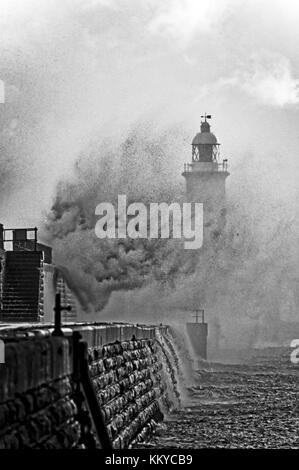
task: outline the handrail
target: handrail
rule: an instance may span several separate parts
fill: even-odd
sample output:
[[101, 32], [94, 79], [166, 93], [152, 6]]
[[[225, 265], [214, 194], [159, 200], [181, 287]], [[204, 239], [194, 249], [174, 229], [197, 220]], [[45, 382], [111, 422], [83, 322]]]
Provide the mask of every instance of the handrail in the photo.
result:
[[[223, 172], [227, 172], [228, 170], [228, 165], [227, 160], [223, 160], [223, 162], [222, 163], [214, 162], [203, 162], [185, 163], [184, 166], [184, 172], [201, 171], [210, 171]], [[200, 163], [207, 164], [212, 163], [211, 170], [205, 169], [200, 170], [197, 166], [196, 163]]]

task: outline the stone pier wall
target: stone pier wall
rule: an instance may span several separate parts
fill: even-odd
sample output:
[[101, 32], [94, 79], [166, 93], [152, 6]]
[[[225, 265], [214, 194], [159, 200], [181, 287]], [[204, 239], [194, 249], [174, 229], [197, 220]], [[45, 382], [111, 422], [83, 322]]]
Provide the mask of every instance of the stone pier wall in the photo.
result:
[[[168, 327], [162, 327], [120, 324], [73, 324], [64, 329], [64, 337], [53, 337], [49, 326], [33, 325], [29, 326], [0, 328], [0, 339], [5, 340], [5, 364], [0, 364], [0, 449], [45, 448], [103, 448], [103, 440], [95, 422], [95, 416], [99, 415], [112, 448], [127, 448], [144, 439], [150, 434], [167, 409], [180, 406], [180, 398], [177, 369], [178, 361], [168, 335]], [[78, 337], [81, 344], [85, 342], [87, 353], [86, 362], [88, 370], [88, 379], [92, 385], [92, 392], [96, 398], [96, 409], [86, 392], [78, 363]]]

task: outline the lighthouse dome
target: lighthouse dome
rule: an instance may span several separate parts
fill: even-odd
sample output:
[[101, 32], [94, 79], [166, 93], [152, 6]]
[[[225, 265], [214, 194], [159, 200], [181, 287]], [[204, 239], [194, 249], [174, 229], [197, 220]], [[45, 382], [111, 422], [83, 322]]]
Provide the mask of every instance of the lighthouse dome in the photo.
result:
[[205, 144], [216, 145], [217, 143], [217, 139], [215, 135], [213, 133], [209, 132], [199, 132], [201, 133], [197, 133], [192, 142], [192, 145], [198, 145]]
[[203, 145], [208, 144], [213, 145], [217, 145], [217, 140], [216, 136], [212, 133], [210, 131], [210, 125], [206, 120], [201, 123], [201, 132], [196, 134], [192, 142], [192, 145]]

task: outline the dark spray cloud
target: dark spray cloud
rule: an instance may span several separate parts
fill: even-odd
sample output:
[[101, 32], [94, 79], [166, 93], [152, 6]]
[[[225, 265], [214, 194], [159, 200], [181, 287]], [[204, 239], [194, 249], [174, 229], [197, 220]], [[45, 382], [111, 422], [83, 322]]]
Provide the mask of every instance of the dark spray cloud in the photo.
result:
[[174, 177], [172, 167], [169, 163], [172, 156], [174, 138], [179, 142], [179, 131], [175, 129], [163, 135], [155, 133], [147, 123], [133, 130], [119, 147], [113, 141], [93, 142], [88, 149], [88, 159], [85, 153], [77, 161], [74, 179], [59, 183], [56, 200], [46, 222], [44, 238], [53, 245], [56, 261], [63, 262], [74, 270], [83, 272], [91, 289], [95, 310], [100, 310], [107, 301], [110, 293], [115, 290], [136, 288], [154, 280], [170, 282], [178, 270], [178, 242], [165, 240], [99, 240], [95, 234], [95, 226], [96, 222], [95, 209], [100, 202], [111, 202], [117, 204], [117, 195], [125, 194], [128, 202], [163, 202], [181, 201], [182, 185], [179, 181], [178, 175]]

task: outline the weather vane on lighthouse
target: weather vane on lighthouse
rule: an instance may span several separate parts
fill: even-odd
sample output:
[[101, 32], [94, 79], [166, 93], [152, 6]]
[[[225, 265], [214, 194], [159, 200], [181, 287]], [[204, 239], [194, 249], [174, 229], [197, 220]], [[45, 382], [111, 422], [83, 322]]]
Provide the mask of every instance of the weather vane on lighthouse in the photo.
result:
[[213, 117], [209, 114], [206, 113], [200, 117], [203, 119], [204, 117], [205, 121], [206, 123], [207, 121], [207, 119], [211, 119]]

